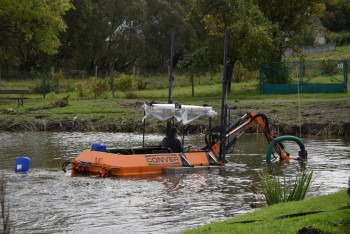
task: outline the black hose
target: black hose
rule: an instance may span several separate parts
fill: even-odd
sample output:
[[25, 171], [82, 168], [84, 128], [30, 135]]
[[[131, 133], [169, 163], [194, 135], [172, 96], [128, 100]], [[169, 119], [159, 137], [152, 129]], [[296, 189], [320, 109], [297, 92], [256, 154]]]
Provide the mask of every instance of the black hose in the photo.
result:
[[62, 169], [66, 174], [66, 170], [67, 164], [68, 166], [71, 162], [71, 161], [67, 161], [63, 163], [62, 165]]

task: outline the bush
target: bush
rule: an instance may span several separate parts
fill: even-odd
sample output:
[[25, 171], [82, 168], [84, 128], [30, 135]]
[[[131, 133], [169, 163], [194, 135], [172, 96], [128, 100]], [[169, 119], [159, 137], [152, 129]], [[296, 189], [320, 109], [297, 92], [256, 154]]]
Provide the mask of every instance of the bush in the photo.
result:
[[271, 205], [283, 202], [296, 201], [304, 199], [309, 189], [310, 184], [313, 176], [312, 170], [310, 173], [305, 172], [300, 176], [296, 176], [293, 183], [290, 178], [287, 184], [286, 179], [287, 178], [283, 178], [283, 184], [281, 183], [280, 178], [275, 176], [271, 178], [269, 173], [265, 170], [260, 176], [262, 181], [262, 185], [261, 192], [267, 204], [267, 205]]
[[330, 75], [337, 74], [338, 72], [337, 64], [331, 61], [329, 61], [323, 60], [320, 64], [320, 69], [322, 72], [322, 74], [326, 75]]
[[51, 92], [60, 93], [62, 88], [63, 83], [65, 78], [63, 73], [62, 71], [58, 71], [60, 72], [54, 74], [54, 77], [52, 81], [52, 74], [51, 74], [47, 76], [43, 75], [39, 75], [37, 76], [38, 82], [37, 80], [35, 87], [34, 85], [33, 92], [35, 93], [42, 94], [45, 92], [46, 94]]
[[327, 41], [335, 42], [337, 46], [341, 46], [345, 45], [350, 44], [350, 32], [346, 31], [344, 31], [342, 32], [334, 33], [336, 32], [329, 32], [326, 36]]
[[350, 176], [349, 179], [348, 185], [349, 187], [347, 192], [350, 198]]
[[97, 81], [95, 77], [90, 77], [89, 79], [84, 81], [80, 81], [77, 85], [76, 89], [80, 98], [88, 97], [92, 97], [96, 98], [98, 97], [105, 96], [105, 98], [107, 94], [110, 90], [110, 86], [108, 80], [98, 79]]
[[81, 98], [88, 97], [92, 95], [91, 92], [92, 94], [90, 87], [90, 86], [87, 81], [79, 81], [76, 88], [77, 92], [78, 92], [78, 96]]
[[265, 63], [264, 65], [263, 63], [261, 69], [265, 76], [265, 82], [269, 83], [270, 84], [288, 84], [290, 81], [289, 75], [289, 71], [288, 67], [286, 67], [284, 63]]
[[131, 75], [127, 75], [123, 73], [119, 74], [118, 74], [116, 79], [115, 82], [115, 89], [118, 90], [123, 91], [123, 92], [135, 90], [136, 85], [136, 81], [134, 77]]
[[76, 88], [73, 82], [68, 82], [65, 88], [65, 92], [70, 93], [68, 92], [73, 92], [77, 89]]
[[1, 173], [0, 178], [0, 233], [8, 234], [11, 233], [11, 223], [9, 214], [10, 214], [9, 208], [8, 204], [6, 200], [6, 179]]
[[233, 81], [239, 83], [244, 81], [248, 81], [252, 79], [252, 75], [250, 71], [246, 68], [244, 66], [240, 61], [236, 61], [235, 65], [234, 63], [233, 74]]
[[54, 90], [52, 83], [48, 78], [43, 75], [41, 77], [40, 75], [37, 79], [35, 86], [34, 86], [32, 91], [37, 94], [41, 94], [45, 93], [45, 94], [53, 92]]
[[68, 106], [69, 103], [69, 99], [70, 95], [68, 95], [58, 100], [51, 104], [52, 107], [56, 107], [60, 108]]
[[63, 82], [65, 78], [63, 73], [64, 72], [60, 71], [59, 72], [54, 74], [53, 82], [53, 86], [52, 84], [54, 90], [53, 91], [57, 92], [55, 93], [60, 93], [62, 87], [61, 87]]
[[150, 82], [145, 81], [147, 82], [145, 82], [140, 79], [139, 78], [136, 82], [136, 87], [138, 91], [145, 90], [147, 86], [149, 83]]
[[93, 85], [92, 86], [92, 93], [94, 94], [95, 98], [98, 97], [104, 96], [106, 99], [107, 94], [110, 90], [110, 86], [108, 80], [104, 79], [100, 79], [96, 80], [95, 78], [95, 81]]

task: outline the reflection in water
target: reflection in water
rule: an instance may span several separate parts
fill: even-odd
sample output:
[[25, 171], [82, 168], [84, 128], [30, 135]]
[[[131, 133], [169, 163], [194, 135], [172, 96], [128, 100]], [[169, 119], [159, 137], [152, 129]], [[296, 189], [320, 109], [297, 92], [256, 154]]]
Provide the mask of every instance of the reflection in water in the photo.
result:
[[[72, 158], [93, 143], [100, 142], [112, 147], [136, 146], [141, 144], [143, 136], [132, 134], [93, 133], [26, 133], [0, 133], [2, 148], [0, 156], [0, 167], [8, 179], [8, 187], [11, 215], [17, 233], [55, 233], [60, 232], [83, 233], [95, 233], [101, 231], [112, 233], [140, 232], [145, 233], [172, 233], [229, 217], [241, 213], [251, 211], [250, 203], [254, 201], [253, 184], [259, 184], [259, 171], [266, 168], [265, 157], [267, 145], [262, 135], [243, 135], [232, 154], [228, 155], [230, 162], [223, 168], [194, 174], [169, 176], [160, 175], [101, 179], [96, 177], [73, 177], [60, 171], [60, 167], [63, 162]], [[350, 165], [350, 143], [348, 139], [311, 139], [303, 139], [310, 158], [304, 167], [314, 170], [315, 176], [311, 195], [329, 193], [346, 187]], [[274, 174], [287, 176], [296, 174], [300, 168], [299, 162], [293, 160], [289, 162], [274, 162], [273, 168]], [[32, 171], [28, 174], [13, 174], [14, 161], [16, 156], [29, 156], [32, 160]], [[159, 134], [146, 137], [146, 144], [156, 144], [163, 138]], [[295, 143], [286, 143], [291, 155], [297, 155], [299, 149]], [[203, 136], [192, 136], [186, 143], [200, 144]]]

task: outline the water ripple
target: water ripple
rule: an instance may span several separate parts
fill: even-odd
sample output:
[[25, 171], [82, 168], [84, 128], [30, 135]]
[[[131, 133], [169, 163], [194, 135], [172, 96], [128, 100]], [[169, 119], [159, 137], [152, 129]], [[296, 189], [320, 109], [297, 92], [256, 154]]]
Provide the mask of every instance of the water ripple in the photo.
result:
[[[216, 169], [212, 171], [193, 174], [168, 176], [162, 175], [113, 178], [102, 179], [97, 177], [70, 177], [69, 173], [60, 172], [60, 167], [63, 162], [76, 156], [82, 149], [87, 148], [93, 143], [100, 142], [112, 147], [133, 147], [142, 143], [142, 136], [134, 134], [92, 133], [38, 133], [25, 132], [21, 133], [0, 133], [0, 141], [4, 144], [0, 157], [0, 168], [8, 179], [8, 198], [11, 210], [11, 214], [16, 233], [97, 233], [102, 231], [106, 233], [174, 233], [215, 221], [223, 220], [234, 215], [251, 211], [250, 204], [255, 201], [254, 186], [259, 184], [259, 172], [266, 168], [264, 157], [267, 145], [261, 135], [245, 135], [240, 139], [235, 150], [228, 155], [229, 162], [225, 168]], [[314, 170], [315, 176], [310, 195], [329, 193], [347, 187], [350, 164], [350, 139], [329, 139], [307, 138], [304, 142], [309, 153], [309, 160], [305, 166], [309, 170]], [[297, 174], [303, 166], [293, 160], [288, 163], [274, 162], [273, 168], [275, 175], [288, 176]], [[16, 156], [29, 156], [32, 160], [32, 170], [28, 175], [16, 174], [12, 173], [14, 161]], [[159, 134], [146, 137], [146, 144], [155, 145], [163, 138]], [[292, 155], [297, 155], [299, 149], [294, 143], [285, 143]], [[199, 146], [203, 136], [193, 136], [186, 140]]]

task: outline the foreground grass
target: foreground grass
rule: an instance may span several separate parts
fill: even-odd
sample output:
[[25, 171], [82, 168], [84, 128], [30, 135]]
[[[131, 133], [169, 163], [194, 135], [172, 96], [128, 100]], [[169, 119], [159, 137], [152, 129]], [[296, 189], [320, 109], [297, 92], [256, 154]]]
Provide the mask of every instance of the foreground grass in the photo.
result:
[[[261, 234], [270, 233], [297, 233], [297, 231], [304, 227], [313, 227], [321, 230], [326, 233], [350, 233], [350, 214], [349, 209], [339, 210], [332, 210], [345, 206], [349, 206], [350, 200], [345, 190], [336, 193], [296, 202], [291, 202], [265, 207], [251, 213], [240, 215], [226, 221], [214, 223], [195, 229], [182, 232], [187, 234], [196, 233], [257, 233]], [[280, 216], [290, 214], [303, 212], [320, 211], [320, 210], [327, 211], [326, 212], [308, 215], [298, 217], [281, 219], [277, 220], [273, 218]], [[254, 221], [251, 223], [236, 223], [243, 221]]]

